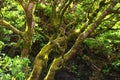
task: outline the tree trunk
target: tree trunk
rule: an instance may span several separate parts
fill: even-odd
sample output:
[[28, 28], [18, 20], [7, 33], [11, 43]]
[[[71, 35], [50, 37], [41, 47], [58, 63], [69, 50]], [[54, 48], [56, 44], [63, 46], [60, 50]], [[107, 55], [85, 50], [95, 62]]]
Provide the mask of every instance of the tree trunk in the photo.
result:
[[23, 50], [21, 52], [21, 56], [24, 57], [28, 57], [30, 53], [32, 44], [32, 39], [34, 35], [34, 24], [35, 26], [34, 17], [34, 13], [35, 5], [35, 1], [33, 0], [31, 0], [28, 4], [24, 5], [26, 3], [20, 2], [23, 7], [24, 10], [26, 15], [26, 28], [23, 35]]
[[40, 73], [41, 74], [43, 67], [47, 66], [48, 58], [48, 56], [52, 49], [53, 45], [52, 46], [51, 42], [47, 42], [49, 43], [45, 45], [41, 50], [36, 57], [34, 62], [34, 66], [31, 74], [29, 78], [27, 79], [30, 80], [38, 80], [39, 78]]
[[[32, 44], [32, 37], [34, 36], [29, 35], [31, 34], [26, 32], [23, 37], [23, 50], [21, 52], [21, 57], [28, 57], [30, 53]], [[32, 32], [31, 33], [32, 35]]]

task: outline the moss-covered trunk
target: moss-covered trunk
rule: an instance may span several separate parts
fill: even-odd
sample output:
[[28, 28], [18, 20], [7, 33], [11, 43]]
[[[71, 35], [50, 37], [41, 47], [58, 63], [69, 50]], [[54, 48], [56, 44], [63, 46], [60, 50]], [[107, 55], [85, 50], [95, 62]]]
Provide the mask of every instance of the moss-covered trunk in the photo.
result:
[[28, 33], [29, 32], [26, 32], [23, 37], [23, 48], [21, 52], [21, 57], [28, 57], [31, 50], [32, 43], [32, 39], [33, 35], [32, 36], [29, 34], [34, 34], [32, 32]]

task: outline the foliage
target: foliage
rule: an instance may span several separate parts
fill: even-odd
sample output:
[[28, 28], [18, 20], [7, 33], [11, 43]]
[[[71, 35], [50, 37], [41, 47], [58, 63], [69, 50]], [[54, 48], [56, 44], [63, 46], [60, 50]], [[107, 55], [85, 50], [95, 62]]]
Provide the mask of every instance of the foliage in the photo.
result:
[[[89, 46], [90, 49], [97, 52], [94, 52], [100, 54], [102, 50], [103, 55], [104, 54], [108, 54], [112, 53], [112, 46], [109, 41], [109, 40], [106, 39], [102, 37], [98, 37], [100, 38], [89, 38], [84, 41], [84, 43], [88, 46]], [[98, 53], [98, 51], [99, 51], [99, 52]]]
[[[118, 71], [119, 71], [120, 64], [120, 60], [119, 59], [115, 61], [112, 63], [112, 64], [114, 68]], [[120, 54], [119, 53], [119, 55], [120, 55]]]
[[[25, 80], [25, 74], [29, 75], [30, 69], [31, 68], [27, 65], [30, 63], [29, 59], [25, 58], [21, 58], [18, 56], [14, 57], [16, 58], [11, 58], [3, 54], [0, 56], [0, 80], [15, 80], [13, 79], [18, 80]], [[27, 72], [25, 72], [25, 68], [27, 67]]]
[[[103, 62], [103, 65], [101, 69], [101, 73], [103, 73], [103, 75], [112, 76], [111, 74], [113, 74], [117, 76], [116, 74], [119, 74], [120, 68], [119, 70], [120, 64], [120, 59], [119, 61], [120, 57], [120, 53], [119, 48], [118, 48], [120, 44], [119, 35], [119, 29], [118, 31], [110, 30], [105, 32], [101, 34], [98, 34], [100, 35], [93, 37], [95, 38], [87, 38], [84, 42], [86, 46], [87, 44], [88, 48], [87, 48], [89, 52], [87, 54], [94, 62], [94, 60], [98, 62], [100, 61], [100, 63], [98, 65], [102, 65], [100, 60], [106, 60], [101, 62]], [[94, 63], [93, 61], [93, 63], [91, 62], [93, 65]], [[99, 61], [99, 57], [100, 59]], [[96, 65], [98, 64], [94, 64]], [[98, 67], [99, 69], [99, 66]]]
[[[23, 9], [16, 1], [12, 0], [9, 1], [5, 0], [4, 2], [4, 6], [1, 10], [2, 14], [3, 14], [3, 18], [7, 21], [8, 21], [13, 25], [18, 28], [26, 27], [24, 26], [25, 24], [25, 17]], [[7, 8], [6, 6], [7, 4]]]

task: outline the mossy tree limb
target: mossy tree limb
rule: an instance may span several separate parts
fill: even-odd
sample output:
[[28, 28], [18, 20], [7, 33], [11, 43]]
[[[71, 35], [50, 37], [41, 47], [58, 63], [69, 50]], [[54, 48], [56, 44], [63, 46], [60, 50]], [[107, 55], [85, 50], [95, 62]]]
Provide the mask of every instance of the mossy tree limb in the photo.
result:
[[58, 64], [62, 64], [62, 59], [63, 61], [62, 57], [58, 57], [60, 58], [55, 58], [52, 63], [48, 72], [45, 78], [43, 79], [46, 80], [54, 80], [54, 78], [56, 71], [60, 69], [61, 67], [62, 66]]
[[[52, 1], [51, 0], [52, 11], [51, 20], [52, 26], [54, 30], [54, 34], [52, 35], [59, 36], [60, 30], [63, 20], [62, 20], [64, 16], [65, 13], [70, 5], [74, 0], [68, 0], [62, 1], [58, 3], [57, 2], [56, 0]], [[59, 6], [60, 5], [62, 6]], [[56, 38], [56, 37], [55, 36], [55, 38]]]
[[27, 79], [30, 80], [38, 80], [39, 78], [40, 73], [41, 75], [42, 69], [46, 66], [47, 66], [48, 59], [50, 59], [48, 57], [52, 50], [54, 46], [57, 46], [57, 43], [62, 44], [65, 40], [65, 38], [63, 37], [59, 37], [61, 38], [58, 38], [52, 41], [53, 42], [50, 41], [43, 47], [36, 57], [34, 62], [34, 66], [29, 78]]
[[40, 73], [41, 74], [43, 67], [44, 67], [48, 64], [46, 64], [48, 60], [48, 56], [52, 49], [53, 44], [52, 46], [51, 42], [47, 42], [49, 43], [45, 45], [41, 50], [36, 57], [34, 62], [34, 66], [29, 78], [27, 79], [30, 80], [38, 80], [39, 78]]
[[[79, 34], [78, 38], [76, 39], [75, 43], [72, 47], [64, 56], [64, 62], [68, 61], [70, 59], [74, 56], [78, 49], [81, 49], [81, 46], [79, 46], [81, 43], [83, 41], [95, 30], [105, 17], [109, 14], [110, 14], [111, 9], [116, 5], [116, 2], [112, 3], [111, 4], [102, 14], [101, 12], [101, 14], [96, 21], [87, 28], [84, 32]], [[62, 64], [63, 60], [62, 56], [59, 57], [54, 59], [51, 65], [48, 73], [44, 79], [45, 80], [54, 80], [54, 76], [56, 71], [60, 69], [60, 65], [61, 67], [63, 63]]]

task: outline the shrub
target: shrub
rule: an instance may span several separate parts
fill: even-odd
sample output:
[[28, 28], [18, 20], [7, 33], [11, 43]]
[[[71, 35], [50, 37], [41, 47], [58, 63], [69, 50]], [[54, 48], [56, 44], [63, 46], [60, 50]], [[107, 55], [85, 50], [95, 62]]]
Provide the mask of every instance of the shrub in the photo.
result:
[[29, 59], [25, 58], [21, 58], [18, 56], [14, 57], [16, 58], [11, 58], [3, 54], [3, 55], [0, 56], [0, 80], [25, 80], [26, 75], [29, 75], [30, 69], [31, 68], [27, 65], [30, 63]]

